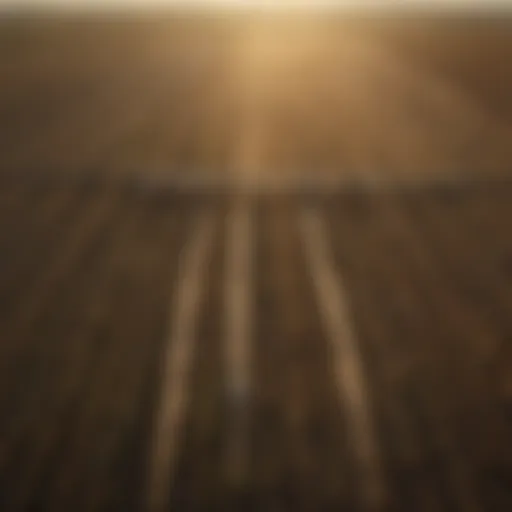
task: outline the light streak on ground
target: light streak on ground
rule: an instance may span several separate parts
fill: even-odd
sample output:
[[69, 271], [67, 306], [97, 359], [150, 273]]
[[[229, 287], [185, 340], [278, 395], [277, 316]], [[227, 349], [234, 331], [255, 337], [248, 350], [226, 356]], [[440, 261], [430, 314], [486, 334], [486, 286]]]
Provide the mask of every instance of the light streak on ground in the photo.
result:
[[359, 475], [361, 494], [360, 498], [365, 510], [381, 510], [385, 508], [386, 492], [381, 465], [381, 458], [377, 444], [364, 375], [363, 366], [344, 291], [344, 286], [332, 259], [325, 226], [319, 214], [313, 211], [305, 211], [299, 219], [306, 257], [310, 267], [319, 308], [327, 338], [330, 344], [336, 383], [341, 403], [345, 408], [349, 439], [356, 461], [356, 465]]
[[151, 453], [148, 510], [155, 512], [165, 510], [169, 500], [169, 486], [172, 481], [174, 466], [189, 399], [189, 383], [192, 371], [196, 342], [197, 321], [202, 297], [205, 273], [213, 244], [214, 218], [206, 212], [198, 220], [193, 229], [191, 238], [183, 253], [180, 263], [180, 273], [170, 317], [170, 333], [166, 343], [163, 364], [163, 377], [155, 427], [154, 444]]
[[250, 414], [251, 390], [251, 340], [252, 288], [251, 284], [253, 244], [252, 211], [248, 200], [238, 199], [228, 217], [226, 266], [227, 275], [225, 289], [225, 362], [228, 415], [230, 433], [227, 443], [226, 471], [228, 479], [234, 483], [244, 477], [247, 456]]

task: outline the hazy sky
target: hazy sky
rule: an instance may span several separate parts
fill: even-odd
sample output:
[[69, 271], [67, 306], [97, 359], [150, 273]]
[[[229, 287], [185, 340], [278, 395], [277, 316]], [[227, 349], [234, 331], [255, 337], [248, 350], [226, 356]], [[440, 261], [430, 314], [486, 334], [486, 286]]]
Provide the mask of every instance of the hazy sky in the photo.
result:
[[183, 5], [228, 5], [236, 7], [255, 6], [279, 7], [285, 5], [325, 5], [345, 7], [370, 7], [374, 6], [394, 8], [406, 6], [431, 7], [437, 8], [442, 7], [480, 8], [487, 9], [492, 6], [503, 7], [512, 7], [512, 0], [0, 0], [0, 7], [20, 8], [25, 7], [62, 7], [68, 9], [89, 7], [93, 8], [104, 7], [109, 8], [123, 6], [131, 8], [141, 8], [150, 6]]

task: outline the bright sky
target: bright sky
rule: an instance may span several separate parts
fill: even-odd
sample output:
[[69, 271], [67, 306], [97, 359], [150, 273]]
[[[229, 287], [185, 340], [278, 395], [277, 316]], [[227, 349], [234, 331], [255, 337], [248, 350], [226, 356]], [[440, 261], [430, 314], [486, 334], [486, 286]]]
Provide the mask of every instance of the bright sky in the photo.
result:
[[499, 7], [512, 8], [512, 0], [0, 0], [0, 7], [16, 8], [37, 7], [59, 7], [68, 9], [79, 8], [116, 8], [120, 7], [135, 8], [142, 8], [156, 6], [171, 6], [175, 5], [186, 6], [228, 6], [237, 8], [252, 7], [262, 7], [325, 6], [345, 8], [369, 8], [373, 7], [388, 8], [418, 7], [423, 8], [476, 8], [486, 10], [493, 7]]

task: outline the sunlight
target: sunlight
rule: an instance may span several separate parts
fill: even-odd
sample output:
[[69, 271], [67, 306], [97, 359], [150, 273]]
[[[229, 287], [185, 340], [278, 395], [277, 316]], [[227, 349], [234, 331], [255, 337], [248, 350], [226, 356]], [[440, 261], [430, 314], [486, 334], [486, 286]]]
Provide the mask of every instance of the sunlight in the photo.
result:
[[97, 10], [145, 10], [155, 8], [163, 8], [208, 9], [216, 8], [234, 10], [260, 10], [319, 9], [336, 9], [353, 11], [368, 10], [390, 11], [405, 9], [433, 10], [446, 9], [451, 10], [464, 9], [488, 10], [490, 9], [511, 6], [507, 0], [0, 0], [0, 8], [17, 9], [33, 8], [38, 9], [86, 10], [90, 9]]

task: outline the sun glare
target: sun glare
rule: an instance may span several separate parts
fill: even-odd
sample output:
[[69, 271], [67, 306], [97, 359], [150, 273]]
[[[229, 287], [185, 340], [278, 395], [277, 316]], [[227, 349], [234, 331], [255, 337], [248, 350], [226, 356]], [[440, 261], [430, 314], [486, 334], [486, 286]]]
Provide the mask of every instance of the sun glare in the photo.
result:
[[282, 9], [297, 8], [316, 9], [329, 8], [355, 10], [377, 9], [384, 10], [417, 9], [460, 9], [485, 9], [510, 6], [508, 0], [0, 0], [0, 8], [54, 8], [67, 10], [80, 9], [122, 9], [135, 10], [159, 7], [164, 8], [205, 8], [256, 9]]

